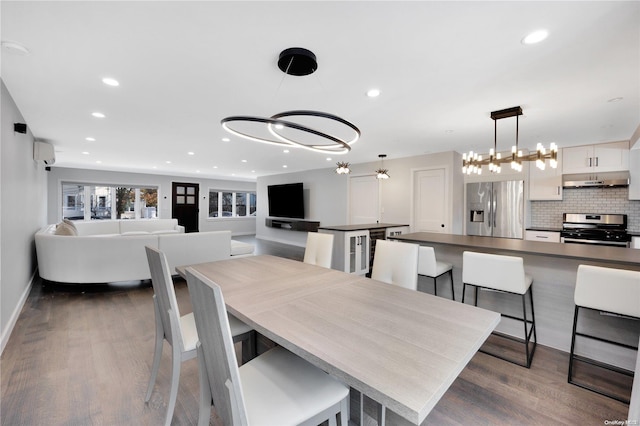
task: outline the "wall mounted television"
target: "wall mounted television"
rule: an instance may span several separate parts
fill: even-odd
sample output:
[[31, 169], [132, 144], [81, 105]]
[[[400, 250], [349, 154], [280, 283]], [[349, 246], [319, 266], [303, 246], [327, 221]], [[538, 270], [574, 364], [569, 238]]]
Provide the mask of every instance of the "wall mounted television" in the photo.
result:
[[303, 183], [292, 183], [290, 184], [272, 185], [268, 186], [268, 198], [269, 216], [276, 217], [304, 219], [305, 215], [304, 206], [303, 187]]

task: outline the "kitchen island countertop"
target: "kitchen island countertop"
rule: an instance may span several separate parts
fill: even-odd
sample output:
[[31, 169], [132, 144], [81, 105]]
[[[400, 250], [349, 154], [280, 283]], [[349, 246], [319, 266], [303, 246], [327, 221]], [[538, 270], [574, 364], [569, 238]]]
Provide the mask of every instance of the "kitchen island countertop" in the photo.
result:
[[514, 239], [479, 236], [473, 236], [419, 232], [391, 237], [395, 240], [418, 243], [435, 243], [481, 249], [508, 251], [516, 253], [524, 253], [537, 255], [589, 260], [593, 261], [640, 266], [640, 250], [628, 248], [575, 244], [552, 243]]

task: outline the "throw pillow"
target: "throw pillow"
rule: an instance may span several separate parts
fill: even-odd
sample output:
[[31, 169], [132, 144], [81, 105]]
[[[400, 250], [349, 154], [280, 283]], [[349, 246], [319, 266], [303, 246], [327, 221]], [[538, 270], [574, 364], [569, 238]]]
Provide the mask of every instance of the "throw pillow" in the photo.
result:
[[77, 231], [76, 233], [75, 229], [63, 222], [60, 223], [56, 225], [55, 235], [72, 236], [77, 236]]
[[68, 219], [63, 219], [63, 222], [69, 226], [75, 231], [76, 235], [78, 234], [77, 228], [74, 222]]

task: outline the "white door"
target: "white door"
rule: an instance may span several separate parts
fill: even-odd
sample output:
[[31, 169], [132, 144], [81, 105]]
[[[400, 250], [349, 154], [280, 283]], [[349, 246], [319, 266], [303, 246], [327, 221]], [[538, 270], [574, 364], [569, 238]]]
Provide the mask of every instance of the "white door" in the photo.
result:
[[367, 176], [350, 176], [350, 183], [349, 224], [366, 224], [377, 223], [379, 216], [379, 186], [378, 179], [372, 174]]
[[428, 232], [449, 233], [451, 225], [449, 207], [449, 201], [446, 168], [433, 168], [435, 169], [415, 170], [413, 176], [413, 221], [412, 232]]

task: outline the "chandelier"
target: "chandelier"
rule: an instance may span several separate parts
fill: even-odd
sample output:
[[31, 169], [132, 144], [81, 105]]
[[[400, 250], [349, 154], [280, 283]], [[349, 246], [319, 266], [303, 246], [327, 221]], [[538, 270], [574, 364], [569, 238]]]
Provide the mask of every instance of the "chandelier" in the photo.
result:
[[[221, 119], [221, 126], [228, 132], [242, 138], [258, 142], [281, 146], [302, 148], [318, 152], [336, 154], [344, 154], [350, 151], [352, 146], [360, 137], [360, 130], [350, 122], [336, 115], [320, 111], [304, 110], [295, 110], [275, 114], [270, 117], [246, 116], [232, 116]], [[278, 62], [279, 69], [288, 75], [301, 76], [312, 74], [317, 68], [316, 56], [310, 50], [295, 47], [283, 50], [280, 54]], [[338, 136], [300, 123], [296, 118], [307, 118], [327, 120], [332, 127], [342, 127], [349, 133], [351, 137]], [[269, 133], [268, 137], [239, 129], [243, 125], [255, 125], [265, 126]], [[307, 139], [303, 140], [284, 133], [287, 129], [296, 134], [306, 135]], [[312, 138], [314, 142], [310, 142], [308, 136]]]
[[346, 162], [337, 162], [336, 165], [335, 173], [340, 174], [348, 174], [351, 172], [350, 167], [350, 163]]
[[[541, 143], [537, 143], [536, 152], [524, 155], [518, 145], [519, 117], [522, 113], [522, 107], [518, 106], [502, 110], [491, 112], [491, 117], [494, 121], [494, 147], [489, 150], [489, 154], [481, 155], [472, 151], [463, 154], [463, 163], [462, 172], [466, 174], [482, 174], [482, 166], [488, 166], [489, 171], [493, 173], [501, 173], [501, 164], [510, 163], [512, 169], [521, 172], [523, 161], [535, 161], [537, 167], [543, 171], [546, 167], [545, 162], [548, 158], [551, 168], [557, 168], [557, 144], [551, 143], [548, 151]], [[516, 131], [515, 144], [511, 150], [511, 154], [504, 157], [497, 150], [497, 121], [501, 119], [516, 116]]]

